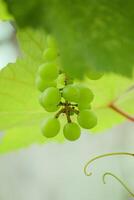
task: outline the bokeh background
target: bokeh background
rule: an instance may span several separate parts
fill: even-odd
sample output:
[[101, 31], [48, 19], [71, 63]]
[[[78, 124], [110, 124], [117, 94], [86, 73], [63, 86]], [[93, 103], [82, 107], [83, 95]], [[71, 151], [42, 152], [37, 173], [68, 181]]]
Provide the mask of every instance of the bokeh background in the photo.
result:
[[[130, 122], [125, 122], [125, 123], [115, 127], [101, 134], [94, 135], [87, 133], [83, 133], [81, 138], [77, 141], [73, 143], [67, 142], [63, 144], [51, 143], [43, 145], [32, 144], [29, 148], [19, 150], [5, 154], [0, 154], [0, 200], [131, 200], [132, 198], [122, 187], [116, 180], [111, 177], [107, 177], [107, 183], [105, 186], [102, 182], [102, 176], [105, 171], [112, 172], [121, 178], [130, 188], [134, 193], [134, 158], [124, 157], [116, 157], [102, 159], [95, 162], [90, 169], [93, 173], [92, 177], [86, 177], [83, 172], [84, 164], [91, 158], [99, 154], [111, 152], [122, 151], [134, 152], [134, 123]], [[5, 66], [9, 62], [14, 62], [19, 53], [19, 50], [15, 36], [15, 31], [12, 25], [7, 22], [0, 22], [0, 69]], [[0, 142], [2, 139], [5, 133], [0, 133]]]

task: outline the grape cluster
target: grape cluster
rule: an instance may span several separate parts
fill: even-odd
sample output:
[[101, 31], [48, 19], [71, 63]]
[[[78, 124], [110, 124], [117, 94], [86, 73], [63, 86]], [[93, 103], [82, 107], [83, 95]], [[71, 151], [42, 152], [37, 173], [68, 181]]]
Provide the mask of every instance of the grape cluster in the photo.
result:
[[[86, 129], [90, 129], [97, 125], [97, 119], [95, 113], [91, 109], [91, 103], [93, 100], [94, 96], [91, 90], [87, 87], [81, 83], [75, 81], [67, 75], [64, 72], [60, 66], [59, 54], [55, 40], [50, 36], [48, 36], [47, 41], [47, 47], [43, 53], [43, 57], [44, 63], [39, 67], [36, 79], [36, 85], [38, 89], [41, 93], [39, 99], [40, 103], [47, 112], [55, 112], [57, 113], [48, 118], [42, 123], [42, 132], [44, 136], [48, 138], [55, 137], [60, 131], [60, 123], [59, 118], [61, 114], [65, 115], [67, 119], [67, 122], [64, 127], [63, 130], [64, 137], [68, 140], [72, 141], [76, 140], [80, 137], [81, 133], [80, 127]], [[101, 77], [100, 73], [90, 71], [87, 75], [91, 79], [95, 80]], [[76, 115], [75, 121], [76, 122], [72, 121], [73, 115]]]

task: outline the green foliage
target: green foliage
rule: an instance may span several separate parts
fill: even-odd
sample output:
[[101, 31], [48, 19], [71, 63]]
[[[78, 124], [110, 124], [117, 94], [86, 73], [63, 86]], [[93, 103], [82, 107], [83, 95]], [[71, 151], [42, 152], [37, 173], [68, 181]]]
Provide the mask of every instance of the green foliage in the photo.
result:
[[40, 27], [51, 33], [56, 37], [61, 53], [62, 63], [66, 71], [75, 76], [81, 77], [88, 68], [96, 69], [100, 71], [114, 72], [129, 76], [132, 74], [132, 70], [134, 63], [134, 58], [133, 54], [134, 50], [134, 28], [133, 24], [134, 18], [134, 0], [110, 0], [112, 1], [104, 0], [82, 0], [84, 1], [69, 0], [65, 1], [61, 0], [30, 0], [25, 4], [23, 0], [11, 0], [5, 0], [11, 13], [14, 15], [17, 22], [20, 27], [31, 26], [36, 28]]
[[[42, 56], [45, 48], [46, 40], [45, 33], [41, 30], [36, 31], [25, 29], [19, 33], [19, 37], [20, 45], [22, 49], [22, 56], [17, 59], [16, 63], [10, 64], [7, 67], [0, 71], [0, 132], [3, 131], [5, 136], [1, 139], [0, 152], [4, 152], [9, 151], [27, 146], [34, 143], [44, 143], [50, 140], [46, 139], [42, 136], [40, 128], [40, 124], [44, 118], [49, 116], [40, 105], [38, 101], [39, 93], [35, 85], [35, 79], [39, 65], [43, 63]], [[98, 124], [93, 131], [100, 132], [112, 127], [112, 126], [121, 122], [125, 119], [121, 116], [113, 111], [109, 109], [107, 105], [113, 100], [123, 94], [125, 90], [131, 86], [134, 80], [125, 77], [113, 74], [105, 75], [100, 79], [96, 81], [90, 80], [86, 78], [85, 81], [86, 85], [91, 88], [95, 95], [95, 97], [92, 105], [98, 117]], [[134, 105], [133, 107], [134, 96], [130, 89], [130, 92], [126, 93], [120, 98], [117, 102], [118, 105], [123, 108], [127, 111], [133, 114], [134, 112]], [[60, 133], [53, 141], [64, 141], [63, 137]], [[126, 99], [126, 94], [130, 97]], [[60, 124], [64, 125], [64, 121]]]

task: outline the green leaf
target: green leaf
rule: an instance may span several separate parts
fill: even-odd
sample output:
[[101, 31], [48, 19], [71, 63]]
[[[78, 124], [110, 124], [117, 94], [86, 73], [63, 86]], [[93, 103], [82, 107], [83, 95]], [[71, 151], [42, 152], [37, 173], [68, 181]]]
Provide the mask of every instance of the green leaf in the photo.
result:
[[134, 50], [134, 28], [133, 24], [134, 18], [134, 0], [110, 0], [112, 1], [104, 0], [98, 0], [94, 1], [92, 0], [74, 1], [70, 0], [66, 1], [60, 0], [30, 0], [25, 5], [23, 0], [12, 0], [12, 4], [9, 0], [5, 0], [8, 4], [9, 10], [14, 15], [16, 20], [20, 27], [27, 26], [31, 26], [36, 28], [40, 27], [43, 28], [54, 35], [57, 39], [61, 53], [62, 63], [67, 72], [74, 76], [81, 77], [84, 72], [89, 68], [98, 69], [96, 70], [102, 71], [120, 73], [126, 76], [130, 76], [132, 73], [132, 69], [134, 65], [134, 58], [133, 54]]
[[[10, 64], [7, 67], [0, 71], [0, 132], [4, 132], [4, 136], [1, 140], [0, 147], [0, 151], [1, 153], [17, 149], [28, 146], [32, 144], [40, 144], [52, 141], [63, 142], [64, 140], [62, 133], [62, 128], [59, 135], [52, 140], [45, 139], [42, 135], [40, 128], [40, 124], [45, 117], [48, 117], [48, 115], [40, 105], [38, 101], [39, 92], [37, 90], [35, 86], [35, 79], [38, 67], [43, 61], [42, 58], [42, 54], [45, 48], [46, 40], [46, 35], [42, 30], [34, 31], [30, 29], [25, 29], [19, 33], [18, 38], [19, 36], [20, 45], [22, 49], [22, 56], [17, 59], [16, 63]], [[130, 87], [133, 83], [133, 79], [125, 78], [125, 77], [113, 74], [105, 75], [100, 80], [92, 81], [85, 78], [85, 83], [94, 91], [95, 97], [93, 104], [93, 108], [98, 116], [98, 126], [93, 130], [98, 132], [103, 131], [125, 120], [126, 119], [109, 109], [107, 105], [113, 100], [118, 97], [122, 95], [126, 89]], [[123, 106], [121, 107], [133, 114], [134, 113], [134, 109], [133, 105], [134, 95], [130, 95], [126, 99], [126, 92], [121, 101], [118, 100], [118, 106]], [[65, 122], [64, 117], [61, 122], [62, 126], [63, 126]]]
[[126, 113], [127, 113], [132, 116], [134, 116], [134, 108], [133, 104], [134, 100], [134, 92], [133, 88], [134, 80], [134, 72], [132, 78], [128, 78], [123, 76], [111, 73], [112, 74], [105, 74], [100, 80], [94, 81], [87, 79], [86, 80], [88, 86], [94, 91], [95, 97], [93, 103], [93, 107], [96, 112], [98, 118], [98, 122], [97, 126], [91, 131], [96, 132], [103, 132], [103, 131], [113, 127], [118, 124], [122, 123], [123, 122], [127, 119], [121, 115], [110, 108], [109, 109], [109, 104], [113, 102], [119, 108]]
[[12, 17], [9, 13], [7, 9], [6, 3], [2, 0], [0, 0], [0, 20], [8, 20], [12, 19]]

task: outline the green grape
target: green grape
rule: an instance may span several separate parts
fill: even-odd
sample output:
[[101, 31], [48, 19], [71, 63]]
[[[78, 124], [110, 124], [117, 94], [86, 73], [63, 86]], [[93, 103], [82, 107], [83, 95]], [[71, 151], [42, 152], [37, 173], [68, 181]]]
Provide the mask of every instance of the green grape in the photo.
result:
[[96, 80], [100, 79], [103, 75], [103, 73], [91, 70], [89, 71], [88, 71], [86, 75], [87, 75], [88, 78], [92, 80]]
[[63, 131], [64, 137], [68, 140], [73, 141], [77, 140], [80, 136], [81, 132], [80, 128], [76, 123], [70, 122], [72, 123], [67, 123], [64, 127]]
[[56, 50], [57, 49], [52, 48], [48, 48], [44, 51], [43, 55], [43, 59], [47, 62], [51, 62], [55, 60], [57, 58], [58, 54]]
[[82, 85], [77, 85], [78, 89], [79, 89], [80, 95], [78, 103], [80, 106], [81, 107], [82, 107], [85, 108], [83, 107], [87, 108], [91, 102], [92, 101], [93, 101], [94, 96], [92, 92], [89, 88]]
[[45, 137], [50, 138], [54, 137], [59, 133], [60, 129], [60, 123], [58, 119], [56, 118], [49, 118], [45, 120], [42, 125], [42, 132]]
[[56, 85], [56, 82], [54, 81], [49, 82], [42, 79], [41, 77], [37, 76], [36, 81], [36, 85], [38, 90], [42, 92], [47, 88], [52, 86], [53, 87], [57, 86]]
[[57, 64], [52, 62], [53, 63], [48, 63], [42, 64], [39, 68], [39, 74], [41, 77], [43, 79], [51, 81], [57, 79], [58, 75], [59, 75], [59, 71], [58, 66]]
[[68, 85], [64, 87], [63, 92], [63, 98], [68, 101], [73, 102], [78, 102], [79, 98], [80, 95], [79, 90], [75, 85]]
[[80, 111], [84, 109], [91, 109], [91, 104], [90, 103], [88, 104], [83, 103], [82, 105], [82, 103], [80, 104], [79, 102], [78, 107], [78, 108]]
[[97, 125], [97, 119], [96, 115], [90, 110], [86, 109], [81, 111], [80, 112], [77, 118], [78, 122], [81, 127], [86, 129], [90, 129]]
[[47, 46], [50, 48], [57, 50], [57, 43], [55, 39], [55, 38], [50, 35], [48, 35], [47, 38]]
[[42, 93], [40, 98], [39, 100], [41, 104], [45, 109], [46, 111], [51, 112], [56, 112], [54, 111], [58, 110], [58, 104], [60, 103], [61, 97], [60, 90], [59, 92], [58, 88], [52, 87], [47, 88], [43, 93]]

